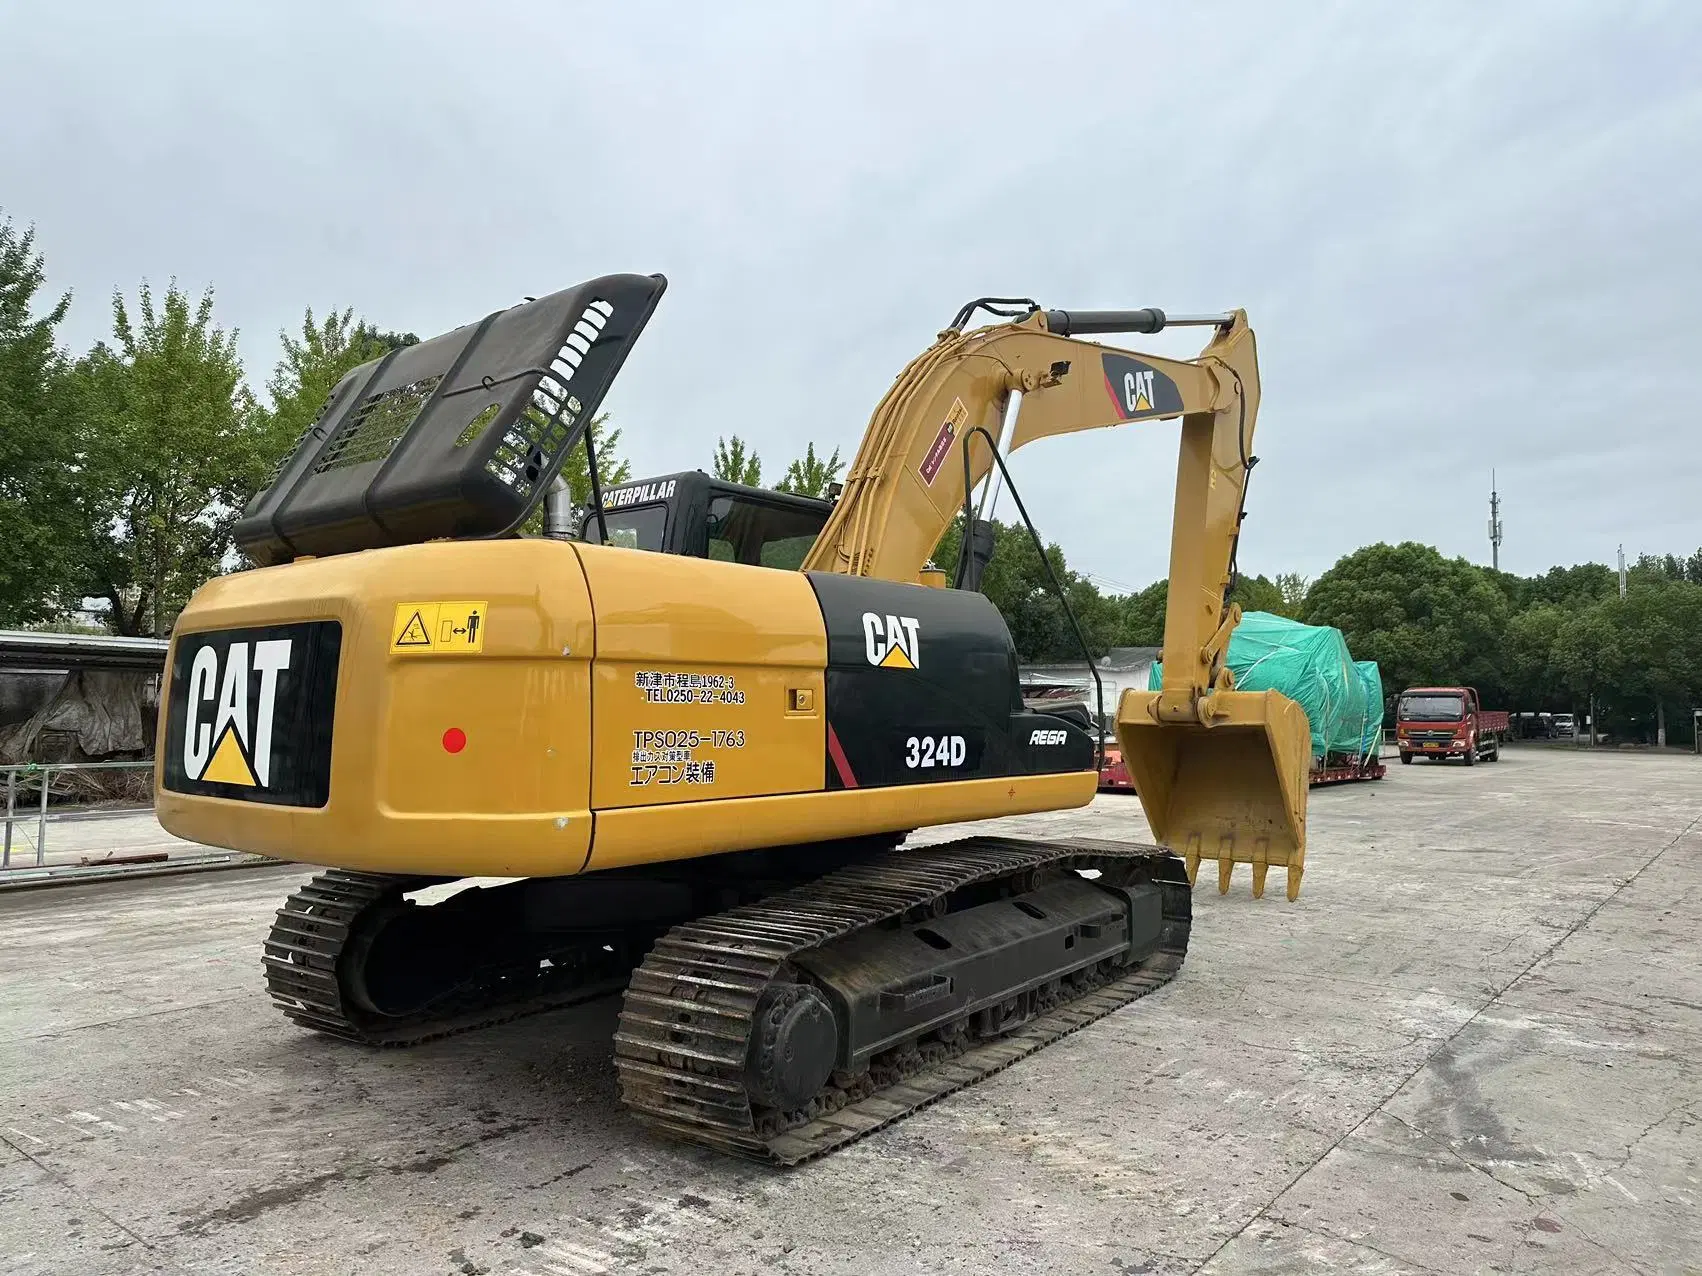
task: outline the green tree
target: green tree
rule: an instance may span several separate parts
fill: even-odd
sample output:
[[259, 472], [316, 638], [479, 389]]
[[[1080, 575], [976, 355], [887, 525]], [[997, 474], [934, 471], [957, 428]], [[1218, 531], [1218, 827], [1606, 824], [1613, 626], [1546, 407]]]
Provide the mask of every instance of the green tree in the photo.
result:
[[77, 600], [61, 598], [62, 587], [73, 570], [71, 554], [77, 531], [76, 506], [81, 427], [74, 413], [67, 411], [66, 362], [56, 331], [70, 307], [69, 293], [38, 307], [37, 296], [46, 281], [44, 259], [35, 249], [33, 227], [19, 232], [8, 219], [0, 218], [0, 628], [52, 620]]
[[[631, 464], [619, 455], [617, 448], [622, 435], [622, 429], [605, 429], [610, 415], [606, 412], [595, 417], [587, 427], [596, 454], [598, 479], [603, 490], [628, 481], [632, 476]], [[592, 494], [586, 449], [582, 441], [571, 448], [560, 473], [567, 482], [575, 503], [581, 507], [590, 502]]]
[[363, 320], [357, 327], [355, 334], [356, 338], [377, 348], [380, 354], [420, 343], [420, 338], [412, 332], [397, 332], [379, 329]]
[[723, 480], [750, 486], [760, 486], [762, 465], [760, 459], [736, 433], [730, 438], [718, 438], [712, 469], [714, 476]]
[[1309, 587], [1308, 579], [1298, 573], [1278, 573], [1274, 580], [1282, 598], [1282, 608], [1277, 614], [1293, 619], [1298, 619], [1304, 610]]
[[[1670, 562], [1659, 576], [1632, 583], [1624, 601], [1614, 600], [1604, 605], [1616, 611], [1622, 668], [1614, 683], [1623, 709], [1633, 702], [1647, 707], [1654, 723], [1654, 741], [1663, 743], [1668, 733], [1667, 709], [1676, 706], [1684, 710], [1680, 717], [1688, 720], [1690, 707], [1702, 701], [1702, 589], [1684, 581], [1682, 560], [1675, 560], [1679, 571], [1672, 575]], [[1689, 730], [1681, 729], [1680, 736], [1688, 738]]]
[[1551, 603], [1538, 603], [1511, 616], [1504, 638], [1503, 673], [1512, 704], [1531, 711], [1569, 711], [1573, 706], [1571, 695], [1556, 666], [1556, 647], [1560, 633], [1571, 615], [1566, 608]]
[[1408, 541], [1399, 545], [1376, 544], [1359, 550], [1338, 561], [1309, 587], [1303, 621], [1339, 628], [1356, 659], [1377, 661], [1386, 684], [1395, 689], [1419, 684], [1474, 684], [1491, 705], [1506, 695], [1501, 666], [1503, 637], [1511, 611], [1508, 600], [1481, 569], [1461, 558], [1447, 559], [1433, 548]]
[[327, 402], [332, 391], [349, 371], [386, 353], [388, 348], [368, 325], [354, 321], [352, 308], [330, 311], [323, 320], [316, 321], [311, 307], [305, 311], [299, 337], [279, 332], [283, 353], [266, 386], [272, 406], [259, 414], [258, 420], [269, 436], [267, 443], [279, 461], [290, 451]]
[[1541, 576], [1521, 580], [1521, 597], [1514, 599], [1517, 606], [1528, 606], [1545, 603], [1575, 608], [1617, 594], [1617, 576], [1614, 570], [1602, 564], [1590, 563], [1567, 567], [1554, 567]]
[[[1162, 646], [1168, 597], [1168, 580], [1159, 580], [1137, 592], [1104, 600], [1116, 617], [1114, 646]], [[1307, 587], [1306, 578], [1295, 573], [1281, 573], [1274, 578], [1242, 576], [1228, 599], [1239, 604], [1244, 611], [1261, 611], [1298, 620]]]
[[819, 459], [811, 441], [804, 456], [791, 462], [776, 490], [817, 498], [825, 498], [832, 483], [836, 482], [844, 465], [837, 447], [826, 460]]
[[[1066, 595], [1085, 636], [1092, 656], [1097, 659], [1112, 647], [1130, 645], [1125, 636], [1122, 611], [1117, 599], [1104, 595], [1091, 580], [1070, 569], [1063, 576]], [[1065, 624], [1052, 647], [1059, 661], [1073, 661], [1081, 658], [1081, 645], [1070, 628]], [[1048, 588], [1046, 597], [1055, 598]]]
[[[617, 448], [622, 433], [621, 429], [607, 429], [609, 414], [605, 412], [592, 419], [587, 428], [596, 452], [599, 483], [604, 491], [632, 478], [631, 464], [619, 455]], [[584, 443], [582, 439], [567, 452], [559, 476], [567, 482], [574, 508], [582, 512], [590, 506], [592, 499], [589, 467]], [[520, 534], [538, 536], [545, 533], [546, 512], [541, 503], [520, 528]], [[583, 527], [576, 527], [574, 532], [583, 532]]]
[[[981, 590], [1004, 617], [1021, 660], [1035, 663], [1064, 663], [1083, 659], [1081, 645], [1025, 526], [994, 521], [994, 550], [981, 582]], [[1124, 619], [1116, 602], [1102, 596], [1092, 582], [1069, 569], [1059, 545], [1046, 545], [1046, 558], [1065, 593], [1095, 659], [1121, 640]], [[962, 516], [946, 528], [932, 560], [949, 574], [955, 573], [962, 536]]]
[[1168, 580], [1159, 580], [1137, 593], [1129, 595], [1120, 600], [1121, 623], [1119, 645], [1140, 646], [1162, 646], [1168, 598]]
[[[997, 522], [993, 555], [982, 579], [982, 590], [1004, 616], [1021, 659], [1036, 663], [1056, 663], [1082, 659], [1082, 651], [1026, 527]], [[1046, 545], [1047, 561], [1073, 603], [1084, 600], [1093, 587], [1068, 571], [1061, 548], [1055, 544]], [[1103, 636], [1098, 643], [1089, 642], [1096, 658], [1109, 644]], [[1078, 621], [1083, 619], [1080, 608], [1076, 608]]]
[[1600, 600], [1569, 615], [1556, 634], [1553, 652], [1554, 667], [1567, 690], [1589, 705], [1591, 743], [1596, 744], [1603, 707], [1599, 699], [1624, 672], [1624, 655], [1621, 643], [1620, 614], [1616, 600]]
[[74, 376], [76, 405], [88, 427], [80, 592], [107, 601], [107, 623], [116, 633], [164, 636], [193, 589], [220, 570], [232, 552], [230, 529], [248, 495], [255, 491], [277, 459], [269, 428], [243, 386], [235, 332], [221, 329], [213, 322], [213, 294], [210, 287], [195, 304], [173, 281], [159, 307], [148, 284], [142, 284], [134, 315], [121, 292], [113, 298], [114, 345], [101, 342], [78, 362]]
[[1281, 588], [1276, 582], [1260, 575], [1251, 577], [1241, 575], [1230, 592], [1229, 601], [1240, 604], [1243, 611], [1256, 611], [1284, 615], [1285, 600]]

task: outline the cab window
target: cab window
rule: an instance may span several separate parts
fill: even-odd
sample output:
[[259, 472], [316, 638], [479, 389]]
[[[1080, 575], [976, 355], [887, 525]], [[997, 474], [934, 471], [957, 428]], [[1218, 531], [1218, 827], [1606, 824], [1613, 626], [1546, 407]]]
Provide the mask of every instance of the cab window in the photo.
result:
[[[663, 549], [668, 507], [664, 503], [644, 506], [635, 506], [616, 511], [605, 511], [603, 523], [607, 526], [608, 545], [659, 552]], [[585, 515], [582, 536], [584, 541], [594, 544], [603, 543], [598, 517], [593, 510]]]
[[730, 496], [717, 496], [709, 504], [707, 554], [713, 559], [791, 570], [801, 567], [826, 518], [813, 511], [789, 509]]

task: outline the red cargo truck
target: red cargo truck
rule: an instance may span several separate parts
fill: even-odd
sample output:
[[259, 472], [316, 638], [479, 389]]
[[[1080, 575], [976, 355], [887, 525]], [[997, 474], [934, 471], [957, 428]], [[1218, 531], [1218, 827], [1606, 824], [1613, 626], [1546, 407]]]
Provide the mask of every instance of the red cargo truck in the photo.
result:
[[1459, 756], [1468, 767], [1480, 760], [1496, 761], [1509, 725], [1508, 712], [1484, 710], [1474, 687], [1411, 687], [1400, 695], [1396, 710], [1396, 737], [1401, 763], [1410, 764], [1417, 755], [1442, 759]]

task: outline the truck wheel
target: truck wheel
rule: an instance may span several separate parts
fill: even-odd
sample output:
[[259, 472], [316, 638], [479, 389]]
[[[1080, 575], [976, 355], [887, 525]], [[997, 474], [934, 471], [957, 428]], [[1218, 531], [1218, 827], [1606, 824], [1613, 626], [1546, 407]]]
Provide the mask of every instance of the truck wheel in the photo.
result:
[[1469, 743], [1463, 755], [1463, 759], [1466, 766], [1475, 766], [1478, 760], [1477, 744], [1475, 740]]
[[1409, 752], [1401, 752], [1399, 756], [1401, 764], [1408, 765], [1412, 763], [1413, 759], [1413, 754]]

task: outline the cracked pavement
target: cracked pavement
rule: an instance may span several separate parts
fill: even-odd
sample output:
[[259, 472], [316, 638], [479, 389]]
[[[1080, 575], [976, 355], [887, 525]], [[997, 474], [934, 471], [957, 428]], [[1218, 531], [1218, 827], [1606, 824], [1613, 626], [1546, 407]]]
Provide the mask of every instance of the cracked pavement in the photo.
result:
[[[1201, 885], [1191, 954], [1176, 982], [1010, 1069], [822, 1162], [785, 1174], [670, 1145], [636, 1129], [617, 1110], [610, 1055], [614, 999], [404, 1051], [367, 1051], [305, 1034], [269, 1009], [259, 973], [260, 940], [273, 910], [304, 874], [276, 868], [0, 894], [0, 1273], [445, 1273], [925, 1273], [1702, 1272], [1702, 758], [1513, 748], [1498, 765], [1393, 767], [1386, 782], [1314, 791], [1306, 885], [1298, 903], [1250, 899], [1245, 870], [1226, 898]], [[1012, 834], [1148, 837], [1135, 800], [1116, 794], [1082, 811], [999, 822]]]

